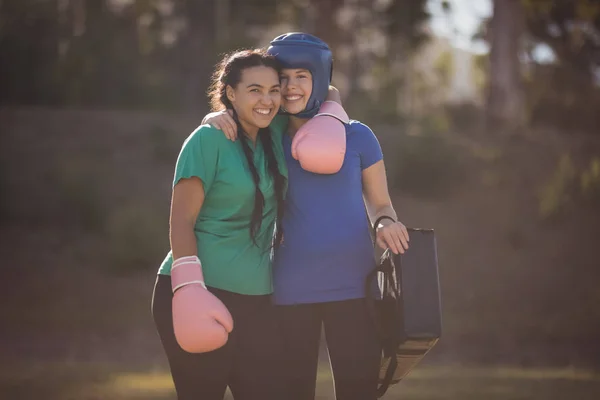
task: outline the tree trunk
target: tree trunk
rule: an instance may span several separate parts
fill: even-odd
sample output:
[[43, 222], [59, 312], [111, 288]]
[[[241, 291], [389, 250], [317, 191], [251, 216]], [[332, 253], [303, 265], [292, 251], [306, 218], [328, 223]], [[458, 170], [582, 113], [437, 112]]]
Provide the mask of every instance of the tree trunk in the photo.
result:
[[512, 129], [519, 129], [525, 125], [526, 119], [524, 96], [521, 77], [519, 56], [520, 50], [520, 41], [523, 30], [523, 10], [520, 0], [494, 0], [493, 15], [491, 21], [491, 43], [489, 81], [487, 105], [488, 126]]

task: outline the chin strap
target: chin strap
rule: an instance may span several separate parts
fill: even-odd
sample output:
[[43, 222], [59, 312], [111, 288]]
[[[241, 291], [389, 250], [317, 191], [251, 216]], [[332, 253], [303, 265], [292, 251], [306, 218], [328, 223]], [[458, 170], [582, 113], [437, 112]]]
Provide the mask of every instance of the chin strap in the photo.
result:
[[309, 110], [304, 110], [296, 114], [292, 114], [287, 111], [282, 105], [280, 108], [279, 113], [282, 114], [296, 117], [306, 119], [310, 119], [317, 115], [322, 104], [322, 102], [317, 101], [315, 107]]

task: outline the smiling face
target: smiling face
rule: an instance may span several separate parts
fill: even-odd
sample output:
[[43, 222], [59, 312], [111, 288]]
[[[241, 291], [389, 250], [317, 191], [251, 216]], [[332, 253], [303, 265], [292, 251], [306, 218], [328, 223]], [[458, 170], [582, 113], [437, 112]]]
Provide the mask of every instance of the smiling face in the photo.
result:
[[289, 113], [293, 115], [302, 112], [306, 107], [308, 101], [312, 93], [313, 82], [312, 79], [312, 75], [307, 69], [282, 69], [280, 76], [281, 80], [282, 94], [282, 107]]
[[227, 86], [226, 91], [227, 96], [238, 116], [240, 123], [248, 135], [255, 135], [259, 128], [264, 128], [268, 127], [278, 110], [281, 104], [281, 88], [277, 71], [270, 67], [262, 66], [248, 67], [242, 71], [240, 82], [235, 87]]

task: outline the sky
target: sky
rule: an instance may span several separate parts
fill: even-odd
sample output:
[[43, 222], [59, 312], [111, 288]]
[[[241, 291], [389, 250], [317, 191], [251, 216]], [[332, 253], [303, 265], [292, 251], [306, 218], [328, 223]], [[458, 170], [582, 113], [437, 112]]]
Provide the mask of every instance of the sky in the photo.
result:
[[479, 26], [483, 19], [488, 18], [492, 13], [492, 0], [448, 0], [451, 11], [447, 14], [442, 7], [442, 0], [429, 0], [427, 6], [428, 10], [431, 15], [430, 25], [432, 30], [436, 35], [448, 38], [452, 44], [456, 47], [478, 53], [483, 53], [489, 50], [487, 44], [481, 41], [473, 41], [472, 38], [477, 31]]
[[[442, 8], [442, 0], [428, 0], [427, 7], [431, 15], [430, 25], [432, 30], [436, 35], [445, 37], [449, 39], [453, 46], [476, 53], [485, 53], [489, 51], [489, 46], [482, 41], [473, 41], [472, 37], [476, 33], [481, 22], [492, 15], [493, 9], [493, 4], [492, 0], [448, 0], [451, 10], [448, 14]], [[535, 61], [542, 63], [554, 61], [554, 56], [552, 50], [546, 45], [538, 45], [533, 49], [532, 56]]]

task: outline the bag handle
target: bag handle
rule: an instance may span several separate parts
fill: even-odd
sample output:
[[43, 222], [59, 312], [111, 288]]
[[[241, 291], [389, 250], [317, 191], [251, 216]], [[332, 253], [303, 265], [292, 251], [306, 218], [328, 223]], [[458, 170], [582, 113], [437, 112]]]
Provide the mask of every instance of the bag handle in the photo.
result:
[[[375, 301], [372, 296], [371, 285], [373, 279], [377, 277], [378, 272], [383, 273], [384, 283], [384, 291], [389, 289], [390, 284], [397, 297], [399, 295], [395, 287], [398, 283], [394, 277], [393, 264], [391, 257], [390, 250], [386, 249], [383, 254], [379, 263], [367, 276], [365, 282], [365, 289], [367, 305], [380, 337], [384, 346], [387, 342], [389, 348], [385, 349], [389, 355], [389, 363], [385, 374], [377, 389], [377, 397], [380, 398], [385, 394], [390, 385], [398, 365], [396, 354], [397, 348], [399, 344], [397, 338], [393, 337], [389, 338], [385, 337], [384, 329], [376, 316]], [[378, 217], [373, 226], [373, 243], [376, 247], [376, 234], [377, 228], [382, 220], [387, 219], [396, 222], [395, 218], [385, 215]]]
[[[367, 276], [365, 280], [365, 291], [367, 302], [369, 307], [372, 311], [373, 318], [377, 326], [378, 330], [382, 331], [381, 327], [375, 315], [374, 309], [375, 311], [374, 303], [372, 295], [371, 284], [372, 280], [377, 277], [377, 273], [380, 272], [384, 273], [384, 276], [388, 277], [392, 271], [386, 271], [386, 265], [380, 262]], [[373, 246], [376, 247], [376, 234], [377, 228], [382, 220], [387, 219], [396, 222], [394, 218], [386, 215], [382, 215], [376, 219], [372, 227], [372, 234]], [[391, 256], [389, 254], [390, 250], [386, 249], [380, 259], [384, 259]]]
[[381, 215], [383, 216], [378, 217], [374, 223], [373, 222], [372, 230], [373, 236], [372, 234], [373, 239], [373, 243], [375, 246], [376, 242], [376, 236], [377, 228], [382, 220], [388, 219], [394, 222], [396, 222], [396, 220], [395, 219], [391, 217], [386, 215]]
[[[381, 272], [384, 277], [384, 282], [383, 286], [386, 287], [390, 284], [390, 280], [393, 279], [392, 272], [390, 269], [391, 265], [387, 263], [381, 263], [369, 272], [365, 280], [365, 299], [370, 313], [378, 334], [383, 341], [385, 339], [384, 328], [378, 319], [375, 304], [375, 300], [372, 291], [372, 283], [374, 279], [377, 279], [377, 274]], [[386, 252], [382, 258], [386, 258]], [[386, 250], [387, 253], [390, 250]]]

